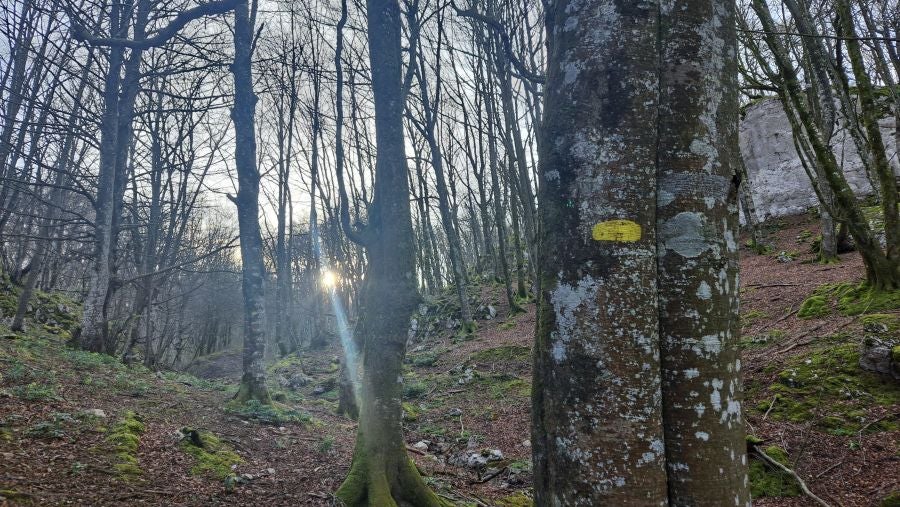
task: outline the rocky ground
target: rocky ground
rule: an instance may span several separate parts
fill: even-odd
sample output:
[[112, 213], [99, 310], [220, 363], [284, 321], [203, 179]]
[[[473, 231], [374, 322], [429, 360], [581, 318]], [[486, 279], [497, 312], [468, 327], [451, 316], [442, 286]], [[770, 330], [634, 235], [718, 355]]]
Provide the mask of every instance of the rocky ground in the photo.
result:
[[[270, 366], [270, 377], [279, 407], [228, 408], [240, 366], [237, 352], [224, 352], [193, 366], [194, 374], [158, 373], [123, 366], [111, 358], [65, 348], [65, 318], [40, 315], [26, 336], [14, 336], [0, 325], [0, 504], [66, 505], [327, 505], [349, 466], [356, 425], [350, 420], [336, 415], [338, 348], [284, 358]], [[858, 367], [860, 341], [897, 339], [898, 310], [878, 309], [896, 300], [880, 301], [852, 317], [839, 299], [863, 274], [857, 254], [845, 254], [839, 264], [819, 265], [808, 251], [817, 229], [809, 216], [768, 223], [771, 252], [765, 255], [742, 251], [742, 316], [747, 419], [753, 453], [764, 453], [794, 470], [813, 492], [832, 506], [875, 506], [900, 489], [900, 387], [887, 376], [866, 373]], [[404, 416], [408, 448], [433, 488], [458, 505], [530, 506], [529, 416], [534, 305], [526, 303], [527, 312], [510, 317], [498, 287], [484, 286], [473, 296], [481, 317], [475, 337], [463, 338], [447, 327], [453, 297], [434, 299], [417, 317], [416, 335], [411, 342], [404, 382]], [[757, 458], [750, 461], [756, 505], [777, 506], [815, 505], [791, 478]], [[43, 304], [62, 312], [66, 304], [48, 297]], [[820, 297], [803, 305], [814, 292]]]

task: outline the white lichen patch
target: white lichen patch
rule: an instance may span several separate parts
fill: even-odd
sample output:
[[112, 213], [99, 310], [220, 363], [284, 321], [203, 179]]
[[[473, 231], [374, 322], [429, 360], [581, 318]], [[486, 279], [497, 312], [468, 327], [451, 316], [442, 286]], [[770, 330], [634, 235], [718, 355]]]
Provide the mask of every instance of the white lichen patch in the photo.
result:
[[[578, 329], [580, 319], [575, 317], [577, 311], [596, 313], [596, 299], [598, 284], [589, 274], [573, 286], [560, 280], [557, 287], [551, 294], [551, 300], [556, 316], [556, 330], [551, 333], [551, 355], [558, 364], [567, 358], [567, 345], [573, 338]], [[582, 325], [588, 325], [590, 319], [586, 319]], [[582, 318], [586, 315], [582, 312]]]
[[710, 300], [712, 296], [711, 288], [709, 284], [705, 281], [701, 281], [699, 285], [696, 293], [697, 297], [703, 300]]

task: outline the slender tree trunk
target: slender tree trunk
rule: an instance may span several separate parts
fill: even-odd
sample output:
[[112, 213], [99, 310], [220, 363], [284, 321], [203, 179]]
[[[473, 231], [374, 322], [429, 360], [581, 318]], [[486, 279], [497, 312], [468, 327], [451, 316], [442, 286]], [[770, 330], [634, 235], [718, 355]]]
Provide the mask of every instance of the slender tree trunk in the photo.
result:
[[[103, 97], [103, 111], [100, 127], [100, 147], [99, 178], [95, 200], [94, 241], [94, 249], [91, 269], [88, 273], [89, 278], [87, 293], [83, 302], [83, 311], [80, 327], [76, 332], [74, 337], [78, 345], [85, 350], [99, 352], [103, 350], [106, 333], [106, 322], [104, 309], [111, 278], [110, 265], [114, 238], [112, 234], [112, 218], [114, 211], [113, 201], [115, 181], [118, 138], [120, 75], [124, 59], [124, 49], [120, 46], [111, 46], [109, 50]], [[120, 29], [121, 15], [119, 5], [114, 3], [111, 7], [110, 23], [117, 33]]]
[[752, 192], [753, 187], [745, 163], [741, 157], [738, 168], [740, 178], [739, 199], [741, 208], [743, 209], [747, 227], [750, 231], [752, 248], [758, 253], [763, 253], [764, 249], [763, 241]]
[[[460, 306], [461, 326], [462, 333], [471, 333], [475, 326], [468, 298], [466, 268], [461, 249], [461, 242], [455, 222], [455, 217], [452, 210], [442, 154], [437, 137], [438, 117], [437, 104], [432, 102], [421, 50], [421, 40], [410, 42], [418, 48], [412, 65], [417, 65], [416, 71], [424, 117], [424, 128], [421, 129], [429, 148], [431, 163], [435, 173], [435, 178], [441, 222], [446, 234], [448, 251], [455, 288]], [[436, 72], [436, 95], [440, 96], [441, 89], [440, 66]], [[416, 24], [416, 12], [411, 10], [407, 16], [411, 24]], [[420, 27], [414, 26], [414, 30], [417, 35]], [[440, 50], [435, 58], [440, 62]]]
[[506, 213], [502, 202], [504, 194], [500, 185], [500, 164], [497, 147], [497, 141], [498, 137], [495, 131], [495, 120], [496, 116], [494, 98], [491, 94], [491, 89], [487, 88], [484, 93], [484, 97], [486, 106], [489, 161], [489, 166], [493, 198], [494, 217], [498, 239], [498, 252], [500, 269], [509, 308], [509, 314], [514, 315], [523, 311], [516, 301], [512, 287], [512, 276], [510, 272], [507, 240]]
[[363, 345], [363, 381], [358, 431], [353, 460], [348, 476], [336, 494], [339, 500], [352, 507], [365, 505], [383, 507], [402, 505], [429, 507], [441, 505], [438, 497], [428, 489], [406, 452], [401, 423], [401, 389], [402, 369], [409, 320], [420, 300], [415, 279], [415, 243], [410, 214], [409, 191], [403, 133], [402, 116], [404, 99], [401, 84], [401, 14], [397, 0], [367, 0], [367, 11], [369, 46], [375, 111], [377, 152], [374, 197], [366, 239], [369, 262], [365, 283], [360, 296], [360, 318], [356, 330]]
[[879, 289], [890, 290], [900, 289], [900, 213], [898, 213], [898, 184], [897, 179], [888, 161], [878, 122], [878, 111], [875, 101], [872, 84], [861, 51], [854, 24], [854, 20], [848, 0], [836, 0], [837, 9], [844, 34], [847, 38], [847, 49], [858, 90], [862, 122], [872, 154], [874, 171], [881, 189], [881, 202], [885, 232], [885, 266], [880, 269], [873, 284]]
[[238, 173], [239, 191], [234, 201], [237, 206], [242, 266], [242, 290], [244, 301], [244, 325], [243, 374], [239, 390], [235, 398], [237, 402], [242, 403], [252, 399], [265, 403], [270, 402], [263, 362], [265, 350], [264, 284], [265, 274], [259, 219], [259, 189], [260, 177], [256, 161], [255, 107], [257, 99], [253, 89], [252, 70], [252, 50], [253, 22], [247, 0], [240, 0], [235, 8], [234, 48], [235, 54], [232, 69], [234, 80], [234, 106], [232, 111], [235, 133], [235, 165]]
[[513, 237], [514, 255], [516, 266], [516, 296], [520, 299], [527, 299], [528, 293], [526, 282], [525, 263], [523, 253], [522, 237], [519, 218], [520, 201], [517, 197], [520, 195], [516, 188], [518, 186], [513, 179], [514, 161], [510, 154], [509, 166], [507, 191], [506, 195], [508, 206], [511, 212], [511, 219], [513, 231]]

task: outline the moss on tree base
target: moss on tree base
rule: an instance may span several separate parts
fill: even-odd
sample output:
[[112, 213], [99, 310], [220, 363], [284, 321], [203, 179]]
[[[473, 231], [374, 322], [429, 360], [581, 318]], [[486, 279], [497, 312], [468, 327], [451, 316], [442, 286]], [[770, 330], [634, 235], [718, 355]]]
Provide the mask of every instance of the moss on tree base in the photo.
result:
[[393, 451], [382, 453], [372, 452], [360, 433], [351, 467], [345, 480], [335, 494], [336, 498], [348, 507], [394, 507], [398, 506], [425, 507], [447, 507], [451, 505], [441, 499], [427, 487], [418, 470], [402, 448]]

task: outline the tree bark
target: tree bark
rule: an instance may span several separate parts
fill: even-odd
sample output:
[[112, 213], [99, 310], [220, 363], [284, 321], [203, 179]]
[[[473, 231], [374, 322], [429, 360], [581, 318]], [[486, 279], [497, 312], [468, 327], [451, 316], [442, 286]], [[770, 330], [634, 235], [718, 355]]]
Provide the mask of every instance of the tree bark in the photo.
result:
[[659, 138], [657, 160], [657, 234], [660, 352], [669, 506], [717, 507], [724, 505], [749, 506], [745, 434], [741, 411], [742, 393], [739, 359], [737, 177], [741, 162], [738, 144], [738, 120], [735, 3], [731, 0], [677, 0], [664, 9], [660, 33], [661, 54]]
[[234, 201], [237, 207], [242, 267], [242, 290], [244, 301], [244, 323], [243, 374], [239, 390], [234, 399], [240, 403], [253, 399], [263, 403], [270, 403], [263, 363], [265, 347], [264, 289], [265, 271], [259, 222], [259, 189], [260, 177], [256, 161], [255, 107], [257, 98], [254, 92], [251, 68], [253, 25], [247, 0], [241, 0], [236, 6], [234, 12], [235, 21], [234, 38], [235, 57], [231, 67], [234, 80], [234, 106], [232, 111], [235, 133], [235, 164], [238, 175], [239, 189]]
[[535, 501], [537, 505], [601, 505], [634, 506], [666, 505], [667, 498], [661, 403], [656, 278], [655, 199], [654, 195], [658, 82], [658, 42], [659, 14], [657, 4], [609, 0], [571, 1], [557, 2], [547, 7], [548, 65], [540, 157], [539, 288], [533, 394], [533, 449]]
[[357, 440], [350, 472], [335, 496], [349, 506], [381, 506], [411, 505], [417, 507], [440, 506], [439, 498], [428, 489], [406, 452], [401, 423], [401, 396], [402, 366], [410, 317], [420, 301], [415, 274], [415, 241], [410, 215], [408, 172], [405, 153], [402, 119], [404, 96], [401, 85], [401, 14], [397, 0], [367, 0], [367, 20], [377, 143], [374, 197], [365, 241], [369, 258], [366, 280], [360, 295], [360, 319], [356, 330], [363, 345], [363, 382]]

